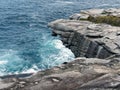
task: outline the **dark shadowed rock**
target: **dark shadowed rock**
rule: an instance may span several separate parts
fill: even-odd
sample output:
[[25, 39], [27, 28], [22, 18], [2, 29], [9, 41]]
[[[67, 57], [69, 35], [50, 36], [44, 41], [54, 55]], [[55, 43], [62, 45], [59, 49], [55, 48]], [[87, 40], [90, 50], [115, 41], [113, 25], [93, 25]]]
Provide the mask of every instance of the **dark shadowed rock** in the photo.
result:
[[[62, 40], [64, 44], [70, 48], [77, 58], [78, 57], [80, 56], [85, 57], [91, 57], [106, 58], [114, 54], [116, 54], [120, 53], [119, 44], [119, 37], [120, 27], [117, 27], [105, 24], [95, 24], [91, 22], [87, 21], [79, 20], [63, 20], [59, 19], [61, 20], [57, 20], [50, 23], [49, 26], [54, 29], [53, 30], [56, 34], [60, 35], [63, 40]], [[99, 8], [98, 12], [95, 8], [95, 10], [89, 10], [80, 12], [88, 15], [89, 12], [89, 15], [101, 15], [104, 10], [102, 9], [101, 11]], [[65, 33], [69, 33], [70, 34], [67, 34]], [[59, 27], [61, 26], [62, 28]], [[67, 38], [69, 39], [64, 39]], [[99, 14], [100, 12], [101, 14]], [[69, 45], [66, 45], [67, 44]]]
[[71, 49], [71, 50], [75, 55], [77, 57], [74, 61], [68, 62], [64, 62], [61, 66], [57, 66], [43, 71], [39, 71], [39, 72], [31, 76], [26, 78], [14, 77], [7, 77], [0, 80], [0, 89], [3, 90], [120, 90], [120, 34], [120, 27], [117, 27], [106, 24], [97, 24], [87, 21], [83, 21], [86, 19], [91, 15], [94, 17], [101, 16], [114, 15], [119, 18], [120, 9], [105, 9], [107, 10], [101, 9], [93, 9], [89, 10], [81, 11], [81, 13], [70, 16], [71, 17], [69, 18], [73, 20], [67, 20], [62, 19], [54, 21], [47, 25], [53, 29], [53, 36], [60, 35], [61, 39], [66, 46]]

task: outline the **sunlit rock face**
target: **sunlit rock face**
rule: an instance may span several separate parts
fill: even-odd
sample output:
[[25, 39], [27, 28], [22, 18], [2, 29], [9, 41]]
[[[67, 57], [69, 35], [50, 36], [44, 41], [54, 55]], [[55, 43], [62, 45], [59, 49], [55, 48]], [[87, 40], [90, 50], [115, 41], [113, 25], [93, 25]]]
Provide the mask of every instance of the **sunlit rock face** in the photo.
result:
[[[108, 90], [114, 89], [115, 90], [119, 90], [120, 86], [120, 74], [119, 76], [120, 70], [120, 62], [119, 41], [119, 32], [120, 28], [115, 26], [113, 26], [106, 24], [101, 23], [97, 24], [89, 21], [77, 20], [69, 20], [62, 19], [51, 22], [47, 25], [53, 29], [53, 34], [54, 36], [58, 35], [60, 36], [63, 43], [65, 45], [71, 49], [77, 58], [70, 62], [66, 62], [66, 61], [62, 64], [58, 66], [43, 71], [39, 71], [39, 72], [27, 78], [25, 78], [20, 79], [14, 77], [16, 76], [12, 76], [12, 78], [6, 78], [4, 79], [0, 82], [2, 86], [1, 88], [10, 88], [14, 90], [94, 90], [98, 89], [103, 90], [109, 89]], [[61, 46], [57, 47], [60, 48]]]
[[[68, 0], [70, 1], [62, 0], [30, 0], [4, 0], [0, 2], [0, 34], [0, 75], [13, 74], [18, 74], [20, 75], [13, 75], [0, 77], [1, 78], [0, 83], [0, 89], [15, 90], [78, 90], [83, 89], [87, 90], [92, 89], [98, 89], [102, 90], [107, 89], [117, 89], [119, 90], [120, 86], [119, 78], [120, 68], [119, 57], [120, 59], [119, 52], [119, 37], [120, 33], [119, 31], [119, 27], [112, 26], [104, 24], [97, 24], [104, 21], [102, 20], [98, 23], [98, 17], [103, 19], [107, 16], [118, 17], [111, 20], [119, 18], [119, 9], [98, 9], [84, 10], [90, 8], [101, 8], [116, 7], [120, 7], [119, 0], [114, 1], [112, 0], [102, 0], [102, 4], [100, 0]], [[54, 36], [58, 35], [62, 38], [51, 36], [51, 31], [48, 29], [47, 24], [49, 22], [59, 18], [66, 18], [75, 12], [79, 12], [81, 9], [85, 9], [80, 12], [82, 13], [75, 14], [70, 17], [70, 20], [62, 19], [53, 22], [48, 25], [52, 27]], [[24, 76], [28, 76], [37, 71], [39, 72], [35, 74], [28, 78], [23, 78]], [[90, 15], [95, 20], [97, 20], [97, 22], [91, 21]], [[76, 57], [80, 57], [71, 62], [74, 58], [73, 52]], [[31, 73], [29, 74], [20, 74], [21, 73]], [[64, 43], [62, 45], [61, 39]], [[84, 21], [88, 19], [90, 21]], [[88, 57], [86, 58], [80, 58], [82, 57]], [[44, 71], [38, 71], [43, 69]], [[67, 46], [68, 48], [64, 47]]]
[[119, 43], [118, 39], [120, 38], [118, 34], [120, 32], [120, 28], [118, 27], [113, 26], [105, 24], [96, 24], [88, 21], [78, 20], [61, 20], [63, 19], [52, 22], [48, 25], [53, 28], [53, 33], [55, 33], [61, 36], [63, 43], [73, 51], [76, 57], [82, 56], [82, 57], [84, 56], [89, 58], [93, 57], [102, 58], [106, 58], [114, 54], [119, 54], [120, 52], [119, 47]]

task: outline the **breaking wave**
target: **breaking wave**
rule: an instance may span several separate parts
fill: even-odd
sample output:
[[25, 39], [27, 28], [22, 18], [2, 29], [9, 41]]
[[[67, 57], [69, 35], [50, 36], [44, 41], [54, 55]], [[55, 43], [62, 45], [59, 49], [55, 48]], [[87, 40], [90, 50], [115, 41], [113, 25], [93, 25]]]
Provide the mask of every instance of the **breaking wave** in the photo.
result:
[[68, 62], [74, 59], [74, 54], [67, 48], [63, 45], [59, 37], [52, 37], [51, 34], [51, 30], [47, 27], [47, 23], [54, 20], [61, 18], [66, 18], [72, 14], [75, 13], [79, 13], [81, 9], [82, 10], [94, 8], [101, 8], [120, 7], [120, 0], [0, 0], [0, 76], [5, 75], [11, 74], [26, 73], [34, 73], [40, 70], [51, 68], [51, 67], [59, 65], [64, 62]]

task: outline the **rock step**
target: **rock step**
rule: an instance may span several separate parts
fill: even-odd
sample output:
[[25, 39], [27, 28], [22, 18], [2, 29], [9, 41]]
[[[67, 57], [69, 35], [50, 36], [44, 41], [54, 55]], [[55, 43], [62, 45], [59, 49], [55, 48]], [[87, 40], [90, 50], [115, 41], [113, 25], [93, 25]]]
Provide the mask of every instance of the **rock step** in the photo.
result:
[[[100, 58], [102, 58], [100, 59], [109, 57], [114, 54], [120, 54], [120, 47], [119, 49], [120, 43], [118, 39], [120, 39], [120, 35], [117, 34], [120, 32], [120, 27], [117, 27], [105, 24], [97, 24], [87, 21], [70, 20], [66, 20], [60, 19], [61, 20], [57, 20], [50, 23], [49, 25], [53, 30], [53, 31], [56, 35], [60, 35], [62, 40], [64, 44], [65, 45], [72, 50], [76, 57], [83, 57], [94, 58], [92, 57]], [[70, 27], [70, 31], [69, 29]]]

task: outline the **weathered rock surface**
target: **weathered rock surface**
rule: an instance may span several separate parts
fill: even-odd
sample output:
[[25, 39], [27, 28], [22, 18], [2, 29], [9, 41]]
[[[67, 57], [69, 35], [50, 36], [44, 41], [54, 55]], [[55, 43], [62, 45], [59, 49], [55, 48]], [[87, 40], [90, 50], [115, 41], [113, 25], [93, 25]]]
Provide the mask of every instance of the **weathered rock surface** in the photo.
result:
[[[96, 57], [97, 58], [106, 58], [114, 54], [120, 54], [120, 43], [119, 41], [120, 37], [119, 33], [120, 31], [120, 27], [117, 27], [105, 24], [96, 24], [88, 21], [80, 20], [76, 20], [77, 17], [79, 17], [77, 14], [76, 18], [74, 15], [70, 17], [74, 20], [66, 20], [62, 19], [54, 21], [48, 24], [48, 26], [49, 26], [53, 29], [53, 33], [61, 36], [63, 43], [69, 48], [70, 48], [77, 58], [78, 57], [80, 56], [85, 57], [83, 56], [90, 58]], [[103, 15], [107, 15], [110, 12], [111, 12], [115, 9], [106, 10], [100, 9], [93, 9], [95, 10], [91, 10], [83, 11], [80, 13], [80, 15], [84, 13], [84, 14], [89, 16], [90, 15], [102, 15], [100, 14], [104, 12], [108, 13]], [[116, 11], [114, 11], [115, 13], [119, 13]]]
[[100, 9], [94, 9], [92, 10], [82, 11], [80, 12], [82, 13], [73, 15], [69, 18], [73, 20], [66, 20], [62, 19], [51, 22], [48, 26], [50, 26], [53, 30], [53, 35], [60, 35], [63, 42], [68, 48], [70, 48], [77, 58], [74, 61], [70, 62], [64, 62], [61, 66], [57, 66], [47, 70], [41, 71], [27, 78], [14, 78], [16, 77], [10, 78], [9, 77], [0, 80], [0, 90], [120, 90], [120, 38], [120, 27], [117, 27], [106, 24], [97, 24], [87, 21], [82, 21], [89, 17], [89, 15], [98, 16], [105, 14], [103, 15], [113, 15], [118, 14], [116, 15], [118, 18], [120, 10], [118, 9], [106, 9], [108, 10]]
[[110, 8], [108, 9], [93, 9], [87, 10], [83, 10], [79, 13], [74, 14], [70, 16], [70, 19], [78, 20], [83, 19], [83, 20], [88, 18], [90, 16], [96, 17], [99, 16], [105, 16], [110, 15], [118, 17], [120, 17], [120, 9], [114, 8]]
[[61, 36], [62, 38], [63, 43], [69, 47], [73, 52], [76, 56], [76, 57], [80, 56], [91, 57], [105, 58], [116, 53], [120, 53], [119, 46], [119, 44], [115, 44], [119, 42], [119, 41], [116, 40], [120, 37], [117, 33], [119, 30], [120, 32], [120, 28], [118, 27], [114, 27], [109, 25], [101, 24], [94, 24], [90, 22], [86, 21], [82, 21], [68, 20], [60, 20], [57, 22], [56, 20], [54, 25], [54, 22], [49, 25], [54, 29], [53, 32]]
[[[119, 56], [113, 60], [114, 59], [107, 60], [103, 59], [91, 58], [75, 58], [77, 59], [73, 61], [63, 65], [54, 67], [54, 68], [43, 71], [41, 71], [34, 75], [28, 78], [24, 79], [8, 79], [4, 79], [4, 84], [8, 84], [8, 81], [9, 80], [9, 82], [13, 82], [14, 84], [13, 86], [13, 84], [7, 89], [3, 89], [6, 90], [107, 90], [105, 89], [112, 90], [119, 90], [120, 86], [120, 60]], [[6, 80], [7, 82], [5, 82]], [[4, 88], [3, 86], [2, 88]]]

